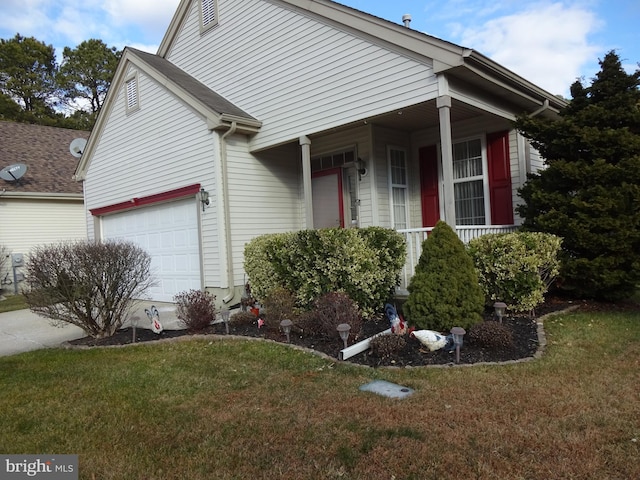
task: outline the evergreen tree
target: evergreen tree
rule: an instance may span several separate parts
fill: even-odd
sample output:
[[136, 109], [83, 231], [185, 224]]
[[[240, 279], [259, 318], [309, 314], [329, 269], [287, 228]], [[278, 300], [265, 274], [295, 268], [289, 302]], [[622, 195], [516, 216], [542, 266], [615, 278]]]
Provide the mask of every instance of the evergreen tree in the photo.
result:
[[418, 328], [430, 329], [447, 333], [454, 326], [468, 328], [482, 321], [482, 314], [484, 307], [484, 297], [473, 262], [464, 245], [450, 226], [443, 221], [439, 221], [427, 239], [423, 243], [423, 250], [408, 288], [409, 296], [402, 309], [408, 320]]
[[588, 87], [577, 81], [571, 87], [572, 100], [556, 120], [541, 118], [519, 117], [516, 126], [546, 160], [548, 167], [530, 177], [519, 193], [525, 202], [517, 209], [523, 218], [525, 229], [555, 234], [563, 238], [561, 286], [577, 295], [610, 300], [628, 297], [640, 282], [640, 69], [631, 75], [624, 72], [616, 52], [609, 52], [600, 63], [601, 69]]

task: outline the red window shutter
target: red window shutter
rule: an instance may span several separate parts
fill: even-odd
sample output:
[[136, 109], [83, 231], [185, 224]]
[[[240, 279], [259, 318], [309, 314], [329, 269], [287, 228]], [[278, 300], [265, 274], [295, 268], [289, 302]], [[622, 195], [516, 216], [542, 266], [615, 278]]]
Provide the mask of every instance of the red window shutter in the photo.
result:
[[434, 227], [440, 218], [439, 196], [438, 169], [437, 163], [438, 158], [436, 145], [419, 148], [420, 175], [421, 185], [421, 197], [422, 215], [423, 227]]
[[491, 216], [491, 221], [493, 225], [512, 225], [514, 221], [512, 199], [512, 187], [510, 167], [508, 131], [504, 131], [487, 135], [487, 150], [489, 181]]

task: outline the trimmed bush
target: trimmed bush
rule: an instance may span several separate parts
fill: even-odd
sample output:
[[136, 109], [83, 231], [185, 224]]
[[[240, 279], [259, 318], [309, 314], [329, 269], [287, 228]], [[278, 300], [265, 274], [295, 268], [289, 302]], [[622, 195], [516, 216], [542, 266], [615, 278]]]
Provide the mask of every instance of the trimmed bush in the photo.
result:
[[530, 311], [543, 302], [545, 293], [558, 274], [560, 263], [558, 257], [561, 247], [561, 238], [551, 234], [532, 232], [516, 232], [505, 234], [490, 234], [481, 236], [469, 242], [468, 250], [474, 261], [485, 296], [486, 305], [491, 305], [496, 301], [505, 302], [510, 310], [517, 312], [525, 312]]
[[404, 238], [394, 230], [377, 227], [363, 229], [346, 229], [336, 228], [300, 231], [291, 233], [263, 235], [254, 239], [245, 246], [245, 267], [254, 295], [261, 301], [277, 286], [283, 287], [295, 293], [298, 306], [309, 309], [322, 294], [340, 291], [345, 292], [366, 315], [381, 310], [399, 281], [399, 274], [404, 264], [406, 252]]
[[450, 226], [440, 220], [427, 239], [423, 242], [421, 255], [415, 273], [408, 286], [409, 296], [403, 307], [403, 311], [408, 320], [418, 328], [449, 332], [452, 327], [457, 326], [467, 329], [481, 321], [484, 307], [484, 297], [473, 262], [464, 245]]
[[145, 291], [154, 284], [150, 272], [151, 258], [144, 250], [130, 242], [107, 241], [103, 243], [85, 242], [70, 242], [38, 247], [31, 252], [26, 267], [29, 290], [25, 292], [26, 301], [33, 312], [58, 322], [70, 323], [83, 329], [86, 334], [95, 338], [111, 336], [120, 328], [131, 312], [137, 298], [143, 298]]
[[178, 293], [174, 298], [176, 305], [176, 315], [182, 325], [184, 325], [189, 331], [198, 332], [205, 330], [215, 319], [216, 314], [215, 301], [215, 296], [206, 291], [196, 290], [188, 290], [190, 291]]

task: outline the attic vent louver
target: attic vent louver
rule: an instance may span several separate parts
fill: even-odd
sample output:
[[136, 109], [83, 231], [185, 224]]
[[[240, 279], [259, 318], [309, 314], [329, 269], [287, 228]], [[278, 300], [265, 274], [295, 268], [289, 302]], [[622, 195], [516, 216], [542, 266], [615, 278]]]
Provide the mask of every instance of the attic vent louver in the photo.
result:
[[201, 15], [202, 27], [203, 29], [214, 25], [217, 23], [217, 0], [200, 0], [201, 8]]

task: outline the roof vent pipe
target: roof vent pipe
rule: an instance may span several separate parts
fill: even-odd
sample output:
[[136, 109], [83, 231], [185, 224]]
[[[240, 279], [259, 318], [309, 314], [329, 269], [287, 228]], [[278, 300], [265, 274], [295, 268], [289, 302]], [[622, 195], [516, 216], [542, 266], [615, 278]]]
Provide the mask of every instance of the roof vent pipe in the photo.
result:
[[410, 28], [410, 23], [412, 19], [411, 15], [409, 14], [404, 14], [402, 18], [403, 23], [406, 28]]

